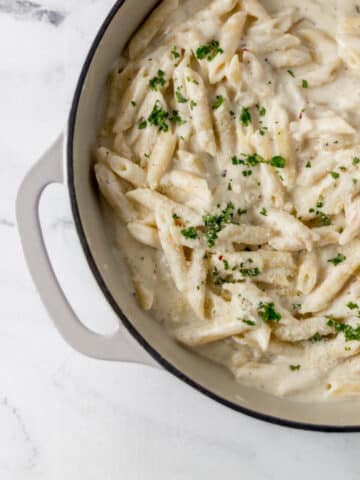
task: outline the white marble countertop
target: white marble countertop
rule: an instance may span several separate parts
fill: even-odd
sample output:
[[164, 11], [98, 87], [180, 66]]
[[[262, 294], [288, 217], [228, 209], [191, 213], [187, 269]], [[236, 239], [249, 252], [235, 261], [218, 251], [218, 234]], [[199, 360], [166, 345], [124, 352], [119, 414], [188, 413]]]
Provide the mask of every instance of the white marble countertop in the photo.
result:
[[[17, 188], [23, 175], [63, 127], [80, 65], [97, 28], [111, 5], [113, 0], [0, 0], [0, 141], [1, 149], [0, 172], [0, 286], [0, 480], [45, 480], [175, 479], [202, 479], [231, 478], [269, 480], [316, 478], [356, 480], [360, 478], [359, 448], [360, 434], [336, 435], [297, 431], [266, 424], [231, 411], [207, 399], [164, 372], [140, 366], [101, 362], [83, 357], [65, 344], [53, 326], [39, 299], [25, 266], [15, 226], [14, 203]], [[46, 239], [59, 276], [80, 317], [88, 324], [108, 329], [117, 321], [97, 289], [81, 254], [69, 212], [68, 202], [64, 190], [58, 186], [50, 189], [43, 200], [41, 209]]]

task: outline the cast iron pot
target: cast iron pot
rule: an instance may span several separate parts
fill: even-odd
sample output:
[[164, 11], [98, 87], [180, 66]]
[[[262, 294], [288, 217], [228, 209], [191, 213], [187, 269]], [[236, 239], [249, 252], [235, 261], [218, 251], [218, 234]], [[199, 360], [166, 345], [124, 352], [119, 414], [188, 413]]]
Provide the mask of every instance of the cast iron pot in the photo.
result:
[[[24, 180], [18, 193], [17, 204], [17, 214], [18, 226], [27, 263], [43, 302], [62, 336], [73, 347], [84, 354], [98, 359], [136, 362], [165, 369], [208, 397], [241, 413], [274, 423], [304, 429], [326, 431], [360, 431], [360, 403], [347, 401], [324, 404], [309, 404], [278, 398], [235, 382], [231, 374], [224, 369], [182, 348], [170, 338], [159, 324], [138, 306], [132, 293], [131, 282], [125, 263], [114, 257], [111, 240], [101, 212], [98, 193], [93, 183], [91, 154], [99, 127], [99, 112], [102, 108], [106, 91], [106, 79], [122, 49], [132, 34], [153, 8], [158, 0], [118, 0], [109, 13], [98, 33], [85, 60], [76, 88], [66, 131], [33, 167]], [[92, 332], [80, 322], [64, 295], [51, 266], [42, 236], [38, 212], [39, 199], [45, 187], [52, 183], [61, 183], [67, 188], [72, 210], [73, 219], [86, 259], [99, 287], [119, 318], [119, 327], [115, 334], [107, 336]]]

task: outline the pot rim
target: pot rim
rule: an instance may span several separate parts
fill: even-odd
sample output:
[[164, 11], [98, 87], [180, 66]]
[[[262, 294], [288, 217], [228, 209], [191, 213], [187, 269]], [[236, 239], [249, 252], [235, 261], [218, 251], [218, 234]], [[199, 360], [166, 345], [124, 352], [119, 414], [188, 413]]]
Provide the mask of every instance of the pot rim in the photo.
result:
[[201, 385], [186, 375], [166, 359], [150, 344], [144, 338], [125, 315], [109, 290], [97, 266], [85, 234], [81, 219], [77, 201], [73, 165], [74, 160], [73, 153], [74, 136], [79, 103], [86, 78], [94, 56], [104, 35], [112, 21], [127, 0], [117, 0], [107, 15], [99, 29], [92, 43], [81, 70], [76, 86], [67, 123], [66, 156], [66, 180], [69, 193], [71, 208], [77, 233], [88, 264], [97, 283], [103, 294], [124, 326], [136, 341], [159, 363], [169, 372], [184, 382], [209, 398], [231, 409], [256, 419], [273, 424], [302, 430], [335, 433], [349, 433], [360, 432], [360, 425], [348, 426], [340, 426], [299, 422], [265, 414], [239, 405], [222, 397]]

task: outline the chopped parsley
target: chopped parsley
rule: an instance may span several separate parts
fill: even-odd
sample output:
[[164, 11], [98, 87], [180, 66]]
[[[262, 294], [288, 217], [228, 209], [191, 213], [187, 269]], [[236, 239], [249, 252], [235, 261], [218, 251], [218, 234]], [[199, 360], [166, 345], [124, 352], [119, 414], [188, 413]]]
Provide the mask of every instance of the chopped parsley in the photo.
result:
[[248, 108], [243, 107], [240, 116], [240, 120], [244, 127], [248, 126], [251, 122], [251, 115]]
[[232, 110], [230, 110], [229, 113], [232, 119], [234, 119], [236, 116], [235, 112]]
[[258, 267], [253, 267], [255, 268], [242, 268], [241, 267], [240, 272], [243, 277], [255, 277], [259, 275], [261, 273]]
[[330, 327], [334, 327], [337, 333], [344, 333], [345, 340], [348, 342], [351, 341], [360, 341], [360, 324], [355, 327], [354, 327], [348, 324], [340, 323], [335, 322], [335, 321], [331, 319], [326, 323]]
[[264, 206], [260, 211], [259, 213], [264, 216], [267, 216], [267, 210]]
[[332, 171], [330, 172], [329, 173], [334, 180], [335, 178], [335, 180], [339, 178], [340, 176], [341, 175], [337, 172]]
[[237, 213], [239, 216], [243, 215], [247, 213], [247, 209], [243, 209], [239, 208], [237, 211]]
[[218, 40], [212, 40], [212, 41], [206, 44], [199, 46], [196, 51], [196, 58], [200, 60], [202, 60], [206, 58], [209, 62], [213, 60], [218, 54], [220, 54], [224, 53], [223, 49], [221, 48]]
[[322, 340], [323, 339], [322, 335], [318, 332], [315, 333], [315, 334], [308, 339], [311, 343], [316, 343]]
[[328, 263], [332, 263], [335, 266], [339, 265], [339, 264], [344, 262], [346, 259], [346, 258], [343, 254], [339, 253], [338, 253], [336, 257], [333, 258], [328, 260]]
[[262, 136], [264, 136], [266, 133], [268, 129], [268, 127], [263, 126], [259, 128], [259, 134]]
[[175, 95], [176, 95], [176, 99], [178, 103], [185, 103], [189, 100], [188, 99], [184, 97], [180, 90], [180, 88], [179, 86], [176, 90]]
[[191, 77], [187, 76], [186, 79], [188, 82], [193, 83], [197, 85], [199, 85], [199, 82], [195, 79]]
[[310, 161], [308, 161], [305, 166], [305, 168], [312, 168], [312, 165]]
[[293, 71], [292, 70], [288, 70], [287, 73], [294, 78], [295, 78], [295, 75]]
[[175, 220], [179, 220], [180, 218], [180, 216], [175, 213], [173, 213], [172, 218]]
[[224, 259], [223, 260], [224, 269], [226, 270], [230, 270], [228, 269], [230, 268], [228, 260]]
[[[329, 216], [325, 213], [320, 210], [314, 208], [310, 208], [308, 213], [314, 213], [319, 222], [322, 226], [327, 226], [331, 225], [331, 220]], [[323, 205], [323, 199], [320, 195], [318, 202], [317, 200], [316, 207], [320, 209]]]
[[217, 215], [207, 215], [203, 217], [204, 226], [206, 231], [205, 230], [205, 235], [208, 247], [213, 247], [218, 237], [218, 233], [228, 224], [232, 223], [234, 215], [234, 206], [232, 202], [228, 202], [226, 207]]
[[285, 166], [285, 159], [281, 156], [274, 156], [269, 162], [270, 165], [275, 167], [278, 168], [284, 168]]
[[137, 104], [133, 99], [131, 102], [131, 104], [134, 108]]
[[265, 116], [266, 114], [266, 108], [264, 107], [260, 107], [260, 105], [258, 104], [256, 104], [256, 108], [260, 116]]
[[256, 326], [256, 322], [246, 319], [242, 319], [242, 322], [249, 326]]
[[278, 322], [280, 321], [282, 317], [280, 313], [279, 313], [275, 310], [275, 306], [273, 302], [267, 303], [260, 302], [257, 309], [262, 318], [265, 322]]
[[355, 166], [359, 164], [360, 164], [360, 158], [358, 157], [354, 157], [352, 160], [352, 164]]
[[138, 125], [138, 128], [141, 130], [146, 128], [147, 126], [147, 121], [144, 119], [140, 120], [140, 121]]
[[214, 104], [212, 105], [212, 109], [217, 109], [223, 104], [225, 100], [223, 96], [219, 95], [217, 95]]
[[180, 57], [180, 53], [178, 51], [176, 46], [175, 45], [171, 51], [171, 53], [175, 59], [179, 58]]
[[242, 170], [242, 174], [244, 177], [248, 177], [251, 176], [253, 172], [251, 171], [253, 170], [244, 170], [243, 172]]
[[169, 119], [172, 122], [178, 125], [182, 125], [186, 123], [186, 121], [182, 119], [177, 110], [173, 110], [172, 115]]
[[194, 239], [198, 238], [198, 234], [195, 228], [196, 227], [189, 227], [189, 228], [181, 230], [181, 234], [187, 239]]
[[254, 167], [261, 163], [268, 164], [274, 167], [279, 168], [284, 168], [286, 163], [285, 159], [280, 156], [273, 156], [270, 160], [266, 160], [261, 156], [256, 153], [254, 154], [242, 154], [243, 158], [241, 158], [234, 156], [231, 159], [233, 165], [241, 165], [249, 167]]
[[227, 189], [228, 191], [232, 191], [232, 185], [231, 181], [232, 183], [231, 179], [228, 183]]
[[192, 109], [197, 106], [197, 102], [193, 100], [190, 100], [190, 105], [189, 103], [190, 109], [190, 110], [194, 110]]
[[349, 310], [359, 309], [359, 305], [356, 303], [352, 302], [348, 302], [346, 306], [347, 306], [347, 308], [351, 309]]
[[302, 88], [307, 89], [309, 85], [308, 86], [308, 81], [304, 79], [303, 79], [301, 84], [302, 86]]
[[169, 118], [169, 113], [164, 110], [161, 105], [160, 101], [157, 100], [155, 104], [151, 113], [148, 118], [149, 123], [154, 126], [158, 126], [160, 131], [162, 131], [167, 132], [169, 128], [168, 123], [165, 121]]
[[324, 200], [322, 196], [320, 196], [316, 204], [317, 209], [318, 208], [322, 208], [324, 205]]
[[165, 74], [164, 71], [158, 69], [157, 76], [155, 76], [149, 80], [149, 85], [152, 90], [157, 91], [157, 87], [160, 86], [164, 86], [166, 83], [166, 81], [164, 77]]
[[299, 364], [297, 365], [289, 365], [289, 369], [292, 371], [299, 371], [301, 367], [301, 365]]

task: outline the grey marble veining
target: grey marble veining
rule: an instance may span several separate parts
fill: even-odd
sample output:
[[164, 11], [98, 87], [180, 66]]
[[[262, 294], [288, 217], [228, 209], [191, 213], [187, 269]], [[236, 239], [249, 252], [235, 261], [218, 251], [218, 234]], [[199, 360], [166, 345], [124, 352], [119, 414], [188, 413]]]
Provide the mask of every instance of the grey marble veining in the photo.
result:
[[65, 12], [58, 10], [51, 10], [43, 7], [41, 4], [27, 0], [0, 0], [0, 12], [11, 14], [15, 17], [20, 17], [23, 19], [33, 19], [47, 22], [55, 26], [60, 25], [64, 20], [66, 16]]

